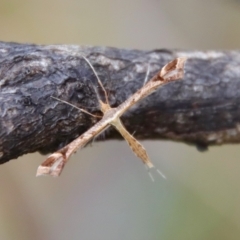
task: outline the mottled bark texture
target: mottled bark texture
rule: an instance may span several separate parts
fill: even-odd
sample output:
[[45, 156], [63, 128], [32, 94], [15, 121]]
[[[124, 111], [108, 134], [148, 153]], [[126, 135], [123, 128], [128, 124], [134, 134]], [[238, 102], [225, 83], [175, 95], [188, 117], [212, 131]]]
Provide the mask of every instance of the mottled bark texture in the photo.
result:
[[[68, 105], [51, 98], [53, 96], [63, 99], [94, 114], [101, 115], [94, 87], [98, 89], [100, 96], [104, 98], [91, 69], [81, 56], [86, 56], [92, 63], [107, 90], [111, 106], [116, 107], [142, 86], [148, 66], [150, 67], [150, 76], [160, 70], [163, 65], [175, 58], [184, 56], [188, 57], [185, 69], [184, 79], [169, 84], [160, 89], [129, 110], [122, 118], [124, 125], [138, 139], [168, 139], [197, 145], [200, 149], [204, 149], [209, 145], [240, 142], [240, 51], [209, 51], [205, 52], [195, 51], [161, 50], [146, 51], [130, 50], [102, 47], [86, 47], [58, 45], [43, 46], [0, 42], [0, 163], [16, 158], [26, 153], [38, 151], [45, 153], [52, 152], [65, 145], [85, 131], [98, 120]], [[99, 139], [120, 139], [119, 134], [112, 128]]]

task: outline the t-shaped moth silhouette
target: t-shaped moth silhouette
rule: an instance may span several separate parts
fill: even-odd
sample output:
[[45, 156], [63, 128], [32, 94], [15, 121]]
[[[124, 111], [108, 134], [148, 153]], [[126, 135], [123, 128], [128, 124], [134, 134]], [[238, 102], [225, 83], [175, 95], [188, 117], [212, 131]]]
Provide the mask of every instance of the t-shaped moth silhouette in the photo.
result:
[[[187, 58], [177, 58], [167, 64], [154, 76], [140, 89], [121, 104], [115, 108], [111, 108], [110, 103], [109, 105], [107, 94], [99, 78], [92, 65], [87, 58], [83, 57], [89, 65], [93, 71], [105, 95], [106, 102], [102, 101], [96, 92], [101, 110], [103, 114], [102, 119], [89, 129], [76, 139], [64, 147], [49, 156], [38, 168], [36, 176], [47, 175], [56, 176], [60, 175], [66, 163], [69, 159], [72, 154], [77, 151], [77, 149], [84, 147], [91, 139], [111, 126], [120, 132], [123, 137], [127, 142], [132, 150], [143, 162], [149, 168], [154, 167], [148, 156], [146, 151], [142, 145], [126, 130], [122, 123], [120, 119], [121, 115], [126, 112], [129, 108], [138, 102], [152, 93], [161, 86], [162, 86], [168, 83], [182, 78], [184, 74], [184, 64]], [[82, 109], [79, 109], [91, 115], [93, 115]], [[62, 101], [62, 100], [55, 98], [56, 99]]]

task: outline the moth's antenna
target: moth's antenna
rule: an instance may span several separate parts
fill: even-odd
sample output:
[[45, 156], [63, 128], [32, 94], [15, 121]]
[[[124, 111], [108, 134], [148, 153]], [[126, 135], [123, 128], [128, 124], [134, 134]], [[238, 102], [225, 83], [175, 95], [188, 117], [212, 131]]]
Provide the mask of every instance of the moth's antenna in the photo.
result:
[[113, 81], [110, 75], [109, 69], [107, 69], [107, 75], [108, 83], [109, 81], [108, 87], [106, 91], [107, 92], [107, 96], [109, 97], [112, 89]]
[[[82, 57], [88, 64], [92, 70], [97, 79], [98, 83], [102, 89], [104, 93], [105, 99], [107, 104], [109, 105], [107, 93], [99, 77], [90, 61], [84, 56], [82, 54]], [[96, 93], [99, 98], [100, 100], [100, 98], [97, 92]]]
[[149, 78], [150, 70], [150, 64], [148, 63], [147, 69], [144, 81], [143, 86], [146, 84]]

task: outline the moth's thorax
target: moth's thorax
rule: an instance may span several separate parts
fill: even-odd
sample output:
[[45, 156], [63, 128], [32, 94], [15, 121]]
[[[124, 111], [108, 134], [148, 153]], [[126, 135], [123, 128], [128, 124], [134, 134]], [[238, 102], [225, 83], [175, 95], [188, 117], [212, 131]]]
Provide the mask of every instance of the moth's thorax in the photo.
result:
[[112, 109], [111, 108], [110, 105], [107, 103], [102, 102], [104, 101], [99, 100], [100, 108], [104, 115], [108, 110]]
[[109, 108], [104, 114], [103, 119], [105, 119], [109, 122], [110, 122], [116, 118], [117, 116], [118, 118], [118, 115], [117, 108]]

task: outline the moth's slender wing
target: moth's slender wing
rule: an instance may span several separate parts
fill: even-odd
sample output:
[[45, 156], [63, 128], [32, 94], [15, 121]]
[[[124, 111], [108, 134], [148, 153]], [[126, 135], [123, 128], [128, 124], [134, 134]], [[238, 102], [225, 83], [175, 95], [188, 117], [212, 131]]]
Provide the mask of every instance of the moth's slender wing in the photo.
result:
[[73, 153], [75, 153], [78, 149], [82, 148], [94, 137], [109, 127], [109, 125], [104, 123], [101, 119], [100, 121], [76, 139], [61, 149], [50, 155], [38, 168], [36, 176], [48, 175], [55, 176], [59, 176], [61, 173], [66, 163], [69, 159]]
[[177, 58], [167, 64], [161, 69], [160, 73], [160, 77], [164, 79], [167, 82], [183, 78], [184, 74], [184, 65], [186, 61], [187, 58], [181, 57], [183, 58]]
[[121, 122], [119, 118], [117, 120], [112, 123], [111, 123], [121, 134], [127, 142], [132, 150], [135, 154], [138, 157], [142, 160], [144, 164], [145, 164], [150, 168], [154, 167], [148, 156], [146, 151], [142, 145], [127, 131]]

